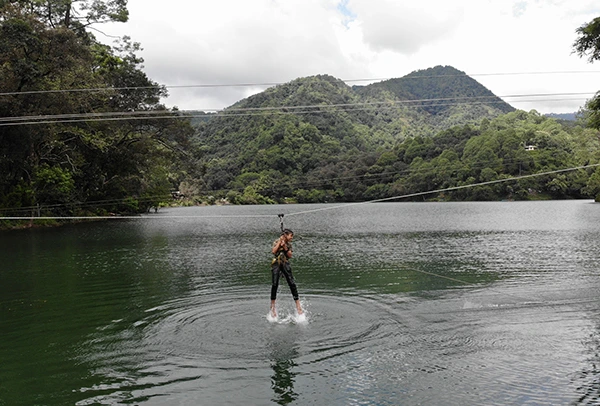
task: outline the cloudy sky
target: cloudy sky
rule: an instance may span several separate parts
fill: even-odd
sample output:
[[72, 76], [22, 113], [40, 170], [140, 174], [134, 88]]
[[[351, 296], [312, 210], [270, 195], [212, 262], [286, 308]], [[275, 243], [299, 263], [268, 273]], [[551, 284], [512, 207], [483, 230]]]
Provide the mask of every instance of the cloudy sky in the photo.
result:
[[[353, 84], [368, 84], [357, 80], [368, 79], [372, 81], [401, 77], [413, 71], [440, 65], [450, 65], [468, 74], [515, 107], [526, 110], [535, 109], [542, 113], [574, 112], [600, 88], [600, 63], [592, 64], [572, 53], [577, 28], [600, 15], [600, 3], [596, 0], [213, 0], [129, 0], [130, 19], [128, 23], [98, 26], [106, 35], [128, 35], [142, 44], [145, 70], [150, 78], [171, 88], [166, 104], [185, 110], [203, 110], [220, 109], [268, 87], [264, 84], [283, 83], [297, 78], [319, 74], [329, 74]], [[98, 39], [111, 43], [112, 39], [97, 32]], [[210, 88], [204, 85], [225, 85]]]

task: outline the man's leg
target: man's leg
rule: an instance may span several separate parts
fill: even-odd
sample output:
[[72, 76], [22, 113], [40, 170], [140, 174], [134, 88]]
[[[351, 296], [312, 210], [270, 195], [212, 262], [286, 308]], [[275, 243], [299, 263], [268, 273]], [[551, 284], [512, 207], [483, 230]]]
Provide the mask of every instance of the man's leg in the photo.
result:
[[291, 267], [289, 263], [285, 263], [282, 268], [282, 272], [285, 277], [287, 282], [289, 286], [294, 300], [296, 305], [297, 313], [299, 314], [303, 314], [303, 310], [300, 303], [296, 284], [293, 276]]
[[277, 316], [275, 304], [276, 304], [276, 300], [271, 300], [270, 309], [270, 311], [271, 317], [276, 318]]
[[277, 317], [275, 306], [278, 287], [280, 275], [279, 264], [275, 262], [272, 266], [272, 283], [270, 299], [271, 299], [270, 312], [272, 317]]
[[304, 312], [302, 308], [299, 300], [295, 300], [296, 307], [298, 315], [302, 315]]

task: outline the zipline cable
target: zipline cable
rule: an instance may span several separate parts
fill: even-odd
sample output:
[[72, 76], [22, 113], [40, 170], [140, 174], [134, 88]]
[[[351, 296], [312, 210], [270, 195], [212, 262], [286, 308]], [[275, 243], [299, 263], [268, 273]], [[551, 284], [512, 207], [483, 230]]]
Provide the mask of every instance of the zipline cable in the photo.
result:
[[[562, 169], [531, 174], [508, 178], [446, 188], [389, 197], [360, 202], [348, 203], [308, 210], [288, 213], [287, 216], [295, 216], [361, 205], [403, 199], [420, 196], [469, 188], [520, 180], [530, 178], [591, 168], [600, 167], [600, 163]], [[196, 216], [113, 216], [47, 216], [43, 217], [25, 216], [20, 216], [0, 217], [0, 220], [70, 220], [93, 219], [151, 219], [202, 218], [272, 218], [272, 214], [264, 214], [260, 215], [218, 215]], [[284, 214], [279, 214], [281, 221], [282, 225]]]
[[[405, 175], [426, 174], [431, 170], [425, 168], [413, 169], [408, 168], [406, 169], [390, 172], [349, 176], [344, 176], [320, 179], [319, 181], [289, 181], [282, 184], [285, 186], [294, 189], [312, 187], [321, 187], [329, 185], [335, 182], [343, 182], [362, 179], [369, 181], [383, 181], [383, 179], [389, 178], [403, 174]], [[88, 206], [109, 206], [127, 202], [131, 200], [131, 196], [127, 197], [111, 199], [61, 203], [30, 206], [0, 208], [0, 213], [5, 212], [17, 213], [24, 212], [28, 213], [32, 211], [63, 208], [82, 208]], [[134, 198], [139, 202], [151, 202], [157, 200], [168, 200], [172, 199], [172, 195], [156, 195]], [[206, 192], [208, 193], [223, 193], [231, 191], [244, 191], [245, 187], [222, 189], [214, 189]], [[471, 169], [481, 169], [488, 166], [488, 161], [477, 161], [469, 164]], [[504, 159], [502, 166], [506, 168], [522, 161], [519, 159], [515, 158], [513, 159]]]
[[495, 184], [541, 176], [567, 172], [583, 169], [591, 168], [600, 166], [600, 163], [557, 170], [525, 175], [503, 179], [500, 179], [473, 184], [457, 186], [429, 191], [413, 193], [409, 194], [366, 201], [351, 203], [303, 211], [288, 213], [287, 216], [292, 216], [336, 209], [359, 205], [402, 199], [444, 192], [457, 190], [474, 187]]
[[[424, 192], [420, 192], [411, 194], [362, 202], [353, 203], [297, 212], [288, 213], [288, 216], [306, 214], [358, 205], [394, 200], [443, 192], [457, 190], [466, 188], [493, 184], [529, 178], [537, 176], [541, 176], [595, 167], [599, 167], [600, 164], [592, 164], [588, 165], [534, 174], [526, 175], [510, 178], [484, 182], [468, 185], [459, 186]], [[466, 285], [472, 285], [472, 283], [455, 278], [427, 271], [410, 268], [408, 270], [460, 283]], [[502, 292], [492, 288], [487, 289], [519, 299], [528, 304], [544, 303], [543, 299], [537, 302], [529, 300], [524, 297], [510, 293]]]

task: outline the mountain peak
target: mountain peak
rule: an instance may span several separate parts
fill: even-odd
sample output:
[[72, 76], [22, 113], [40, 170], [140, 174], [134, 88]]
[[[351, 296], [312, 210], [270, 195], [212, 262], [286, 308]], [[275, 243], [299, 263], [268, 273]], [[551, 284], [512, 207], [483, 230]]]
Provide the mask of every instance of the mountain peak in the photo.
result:
[[[402, 134], [413, 134], [412, 126], [420, 126], [419, 134], [425, 131], [432, 135], [451, 126], [478, 123], [484, 118], [490, 119], [515, 109], [496, 96], [492, 92], [465, 73], [451, 66], [437, 66], [427, 69], [415, 71], [403, 77], [391, 79], [364, 86], [349, 86], [339, 78], [326, 74], [298, 78], [286, 83], [278, 85], [240, 101], [231, 107], [237, 108], [266, 109], [265, 114], [276, 110], [280, 112], [288, 107], [303, 106], [307, 109], [293, 109], [285, 113], [296, 115], [302, 121], [306, 121], [316, 125], [323, 122], [323, 115], [343, 115], [350, 121], [368, 126], [381, 125], [387, 126], [391, 122], [401, 123]], [[322, 109], [328, 105], [327, 111]]]
[[456, 110], [456, 106], [468, 107], [485, 106], [489, 109], [503, 113], [514, 111], [513, 107], [507, 104], [485, 87], [465, 73], [451, 66], [436, 66], [436, 67], [415, 71], [403, 77], [391, 79], [355, 89], [364, 95], [373, 95], [384, 92], [399, 100], [419, 101], [421, 107], [430, 114], [437, 115]]
[[256, 94], [238, 102], [234, 106], [238, 108], [283, 107], [350, 103], [356, 100], [356, 96], [352, 91], [352, 89], [341, 80], [330, 75], [324, 74], [298, 78], [286, 83], [269, 88], [263, 92]]

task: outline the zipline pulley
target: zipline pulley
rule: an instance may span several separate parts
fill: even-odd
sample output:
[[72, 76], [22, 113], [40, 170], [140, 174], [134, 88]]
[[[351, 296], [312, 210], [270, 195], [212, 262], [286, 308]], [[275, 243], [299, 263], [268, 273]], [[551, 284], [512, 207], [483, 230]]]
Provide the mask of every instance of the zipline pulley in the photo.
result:
[[283, 235], [284, 230], [284, 226], [283, 221], [284, 214], [278, 214], [279, 220], [280, 218], [280, 224], [281, 232]]

